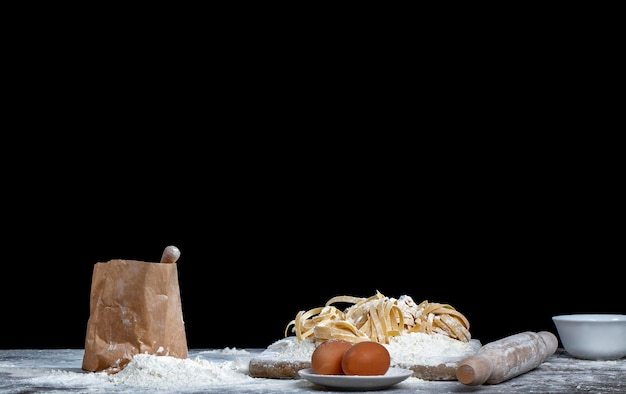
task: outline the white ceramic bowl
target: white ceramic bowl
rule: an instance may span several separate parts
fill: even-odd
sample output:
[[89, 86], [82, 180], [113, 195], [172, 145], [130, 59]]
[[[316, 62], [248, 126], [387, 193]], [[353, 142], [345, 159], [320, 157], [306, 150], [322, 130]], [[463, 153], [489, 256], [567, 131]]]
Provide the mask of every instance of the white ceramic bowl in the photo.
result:
[[626, 356], [626, 315], [618, 314], [571, 314], [553, 316], [552, 318], [565, 351], [576, 358], [594, 360], [615, 360]]

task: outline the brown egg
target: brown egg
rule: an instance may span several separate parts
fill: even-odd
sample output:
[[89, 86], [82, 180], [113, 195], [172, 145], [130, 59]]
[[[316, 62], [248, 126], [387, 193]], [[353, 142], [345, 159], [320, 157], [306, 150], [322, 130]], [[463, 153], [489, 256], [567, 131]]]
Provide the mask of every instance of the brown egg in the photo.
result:
[[352, 345], [344, 354], [342, 358], [342, 370], [345, 375], [361, 375], [365, 376], [374, 375], [384, 375], [390, 367], [390, 355], [388, 349], [383, 345], [377, 342], [371, 341], [364, 341]]
[[311, 367], [314, 373], [328, 375], [343, 375], [342, 364], [342, 359], [343, 355], [353, 344], [349, 341], [338, 339], [330, 339], [323, 342], [316, 347], [312, 354], [311, 361]]

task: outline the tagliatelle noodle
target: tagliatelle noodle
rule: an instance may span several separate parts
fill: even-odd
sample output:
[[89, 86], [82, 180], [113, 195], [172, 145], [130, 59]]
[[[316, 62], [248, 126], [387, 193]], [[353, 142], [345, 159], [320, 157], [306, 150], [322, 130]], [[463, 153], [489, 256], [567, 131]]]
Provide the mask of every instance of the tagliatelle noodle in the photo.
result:
[[[336, 303], [343, 302], [352, 304], [356, 304], [361, 302], [365, 299], [361, 297], [348, 296], [344, 295], [345, 296], [336, 296], [328, 300], [325, 305], [328, 306]], [[371, 298], [377, 296], [372, 296]]]
[[417, 306], [420, 317], [426, 316], [426, 319], [421, 319], [407, 332], [421, 332], [431, 334], [436, 332], [445, 334], [455, 339], [461, 340], [465, 342], [469, 341], [471, 337], [469, 330], [469, 322], [466, 317], [451, 306], [447, 304], [430, 303], [424, 301]]
[[320, 322], [336, 320], [341, 321], [346, 320], [343, 312], [332, 306], [330, 307], [326, 306], [324, 307], [320, 307], [314, 308], [306, 312], [302, 311], [298, 312], [295, 319], [289, 322], [285, 331], [285, 336], [287, 336], [289, 329], [292, 325], [298, 339], [308, 338], [313, 336], [313, 330]]
[[442, 323], [447, 325], [447, 326], [451, 331], [450, 337], [458, 339], [463, 338], [470, 338], [470, 334], [468, 330], [461, 324], [460, 324], [459, 320], [454, 317], [450, 314], [444, 314], [439, 315]]
[[364, 333], [359, 330], [351, 323], [347, 321], [324, 321], [315, 326], [314, 332], [315, 342], [318, 344], [329, 339], [342, 339], [354, 343], [371, 340], [365, 333]]
[[397, 300], [385, 297], [378, 293], [377, 295], [366, 299], [362, 299], [345, 311], [346, 317], [355, 322], [357, 327], [371, 339], [380, 343], [388, 343], [388, 337], [393, 336], [400, 335], [404, 324], [403, 319], [402, 312], [397, 305]]
[[[397, 299], [387, 297], [378, 292], [374, 295], [367, 298], [350, 296], [336, 296], [327, 301], [324, 307], [314, 308], [306, 312], [302, 311], [298, 312], [295, 319], [289, 322], [285, 330], [286, 337], [291, 329], [299, 339], [314, 337], [316, 344], [332, 338], [343, 339], [354, 343], [369, 340], [381, 343], [389, 343], [389, 338], [411, 332], [418, 332], [431, 334], [439, 333], [461, 341], [468, 342], [471, 338], [469, 330], [469, 322], [465, 316], [448, 304], [431, 303], [424, 301], [417, 306], [409, 296], [402, 296], [399, 303]], [[341, 302], [354, 304], [342, 311], [331, 305]]]

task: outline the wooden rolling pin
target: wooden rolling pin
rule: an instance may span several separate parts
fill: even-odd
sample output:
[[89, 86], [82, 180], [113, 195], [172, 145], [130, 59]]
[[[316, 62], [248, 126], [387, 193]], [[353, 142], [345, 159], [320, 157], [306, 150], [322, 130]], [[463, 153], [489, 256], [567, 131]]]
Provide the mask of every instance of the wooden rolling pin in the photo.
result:
[[468, 357], [458, 364], [456, 374], [457, 380], [466, 385], [474, 386], [484, 384], [497, 384], [527, 372], [540, 365], [545, 359], [554, 354], [558, 346], [558, 338], [549, 331], [533, 332], [529, 331], [512, 335], [489, 343], [481, 347], [476, 355]]

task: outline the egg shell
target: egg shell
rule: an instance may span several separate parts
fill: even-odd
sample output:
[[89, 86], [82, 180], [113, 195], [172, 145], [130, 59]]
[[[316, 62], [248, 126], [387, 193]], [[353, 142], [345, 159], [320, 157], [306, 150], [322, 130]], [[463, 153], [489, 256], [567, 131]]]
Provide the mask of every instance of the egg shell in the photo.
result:
[[359, 375], [363, 376], [380, 375], [384, 375], [388, 370], [390, 366], [390, 354], [387, 348], [383, 345], [377, 342], [371, 341], [365, 341], [354, 344], [346, 350], [342, 358], [342, 370], [345, 375]]
[[353, 344], [349, 341], [338, 339], [329, 339], [318, 345], [313, 352], [311, 358], [311, 367], [314, 373], [326, 375], [343, 375], [342, 364], [342, 359], [344, 354]]

